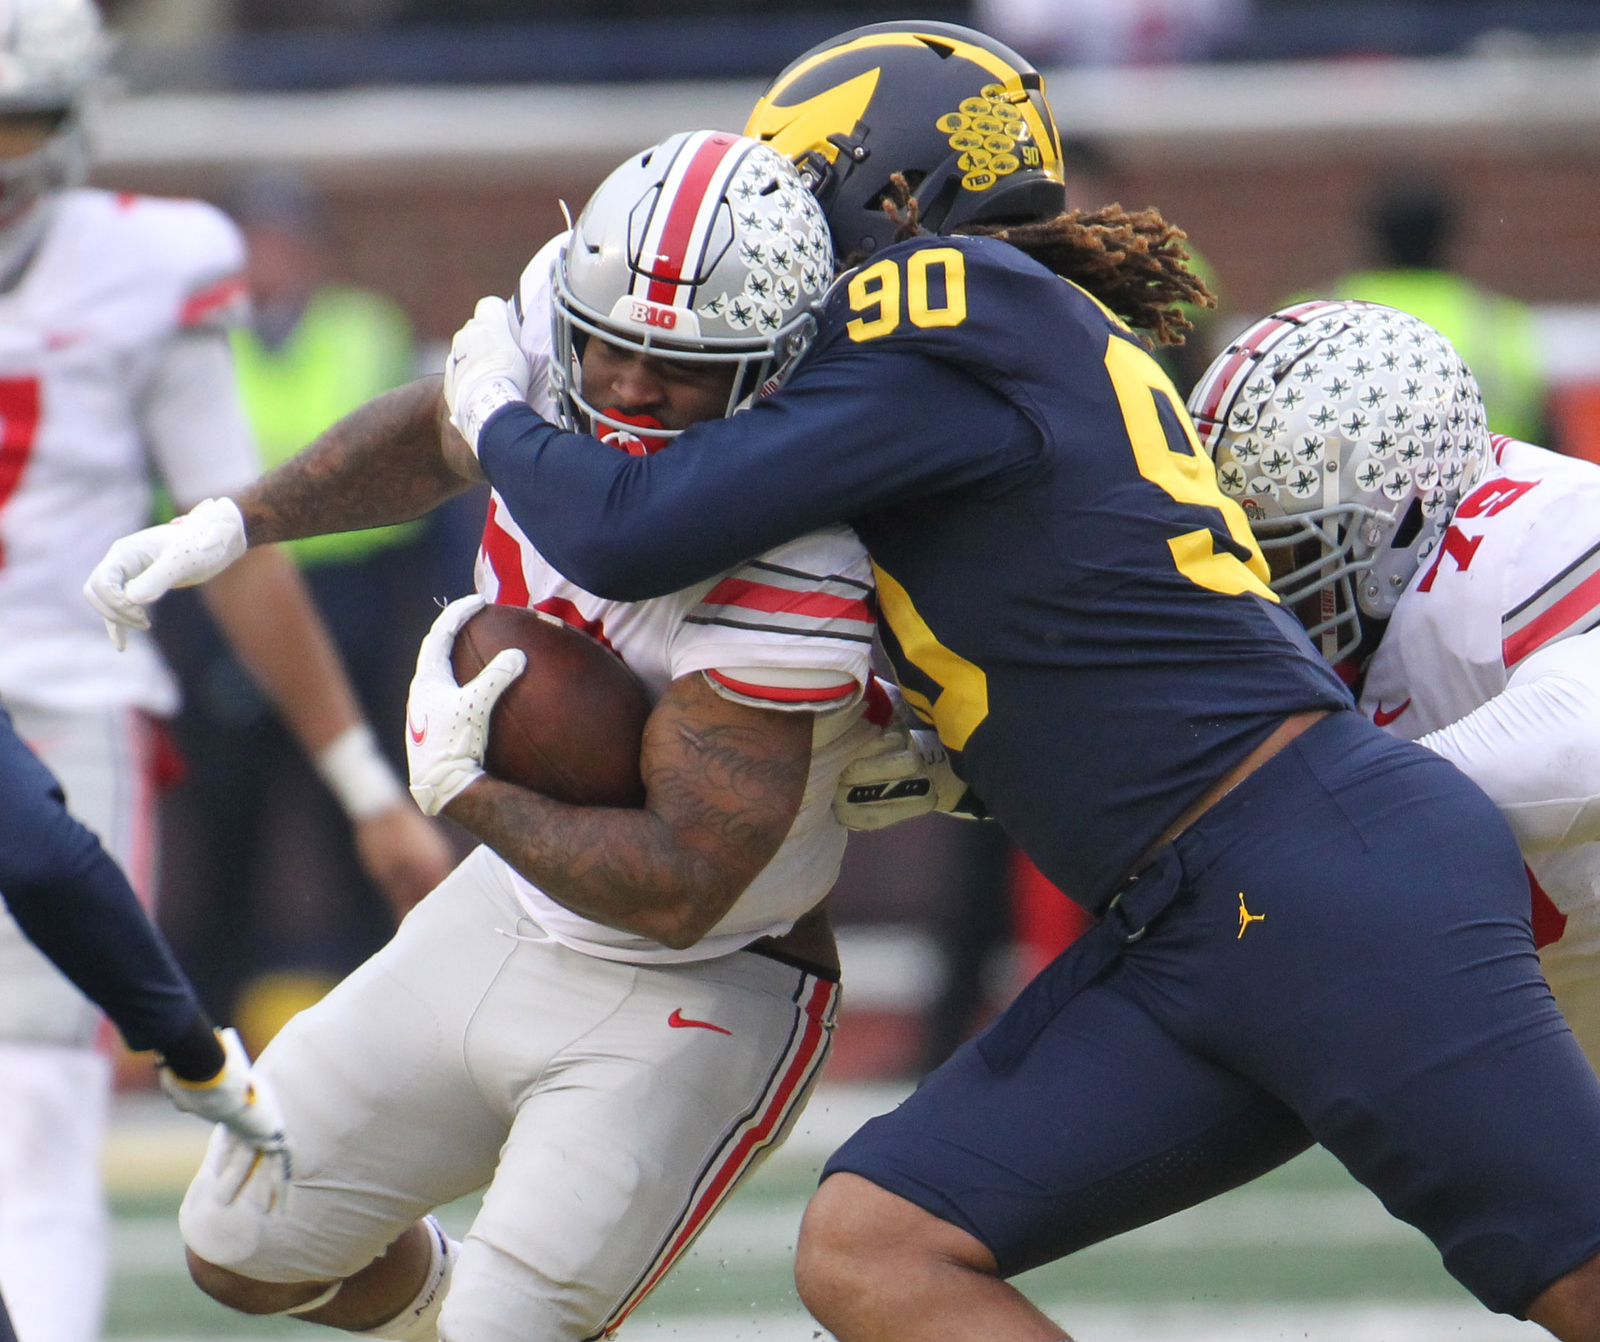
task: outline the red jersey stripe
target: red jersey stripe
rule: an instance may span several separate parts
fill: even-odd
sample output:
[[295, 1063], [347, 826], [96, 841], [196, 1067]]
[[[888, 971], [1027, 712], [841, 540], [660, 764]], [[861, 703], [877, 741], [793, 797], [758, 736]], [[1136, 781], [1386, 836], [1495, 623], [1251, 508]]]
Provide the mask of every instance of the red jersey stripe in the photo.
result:
[[786, 614], [828, 620], [851, 620], [869, 624], [873, 622], [872, 610], [864, 600], [837, 596], [812, 590], [797, 590], [736, 578], [726, 578], [717, 584], [701, 601], [704, 606], [732, 606], [775, 614]]
[[718, 683], [740, 695], [783, 703], [829, 702], [849, 697], [856, 690], [856, 682], [853, 678], [838, 686], [818, 688], [782, 687], [752, 684], [737, 680], [716, 670], [709, 670], [705, 673]]
[[246, 293], [246, 284], [242, 275], [234, 275], [188, 297], [180, 312], [179, 323], [185, 327], [197, 324], [213, 313], [243, 299]]
[[1585, 580], [1537, 618], [1503, 641], [1503, 663], [1509, 668], [1580, 621], [1584, 615], [1600, 604], [1600, 571]]
[[529, 599], [529, 591], [523, 570], [521, 549], [516, 539], [500, 526], [498, 521], [499, 507], [497, 500], [491, 500], [481, 545], [497, 580], [496, 604], [527, 606]]
[[696, 151], [672, 200], [654, 263], [640, 267], [652, 276], [647, 295], [651, 301], [671, 305], [687, 261], [686, 252], [696, 222], [705, 203], [705, 192], [716, 170], [739, 137], [726, 133], [709, 135]]

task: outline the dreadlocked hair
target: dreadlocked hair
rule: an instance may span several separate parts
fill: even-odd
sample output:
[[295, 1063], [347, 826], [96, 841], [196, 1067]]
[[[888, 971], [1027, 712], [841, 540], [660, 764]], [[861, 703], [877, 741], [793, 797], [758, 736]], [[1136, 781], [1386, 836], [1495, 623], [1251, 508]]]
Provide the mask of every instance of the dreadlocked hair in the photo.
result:
[[[1082, 288], [1133, 327], [1148, 331], [1158, 345], [1181, 345], [1192, 324], [1177, 306], [1216, 307], [1216, 299], [1201, 279], [1187, 268], [1186, 232], [1166, 221], [1154, 207], [1130, 213], [1115, 203], [1089, 213], [1074, 209], [1049, 219], [1016, 224], [971, 224], [957, 227], [955, 233], [992, 237], [1013, 245], [1055, 273]], [[896, 227], [895, 243], [923, 234], [917, 205], [902, 174], [894, 174], [881, 206]]]

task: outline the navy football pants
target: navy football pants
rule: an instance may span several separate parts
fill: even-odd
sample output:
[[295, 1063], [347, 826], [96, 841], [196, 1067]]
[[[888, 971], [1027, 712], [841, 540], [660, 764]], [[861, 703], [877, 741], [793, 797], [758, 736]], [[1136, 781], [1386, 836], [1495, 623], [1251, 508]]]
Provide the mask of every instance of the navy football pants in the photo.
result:
[[1177, 899], [1117, 962], [1055, 1014], [1014, 1068], [996, 1072], [970, 1042], [896, 1111], [870, 1122], [832, 1157], [823, 1175], [850, 1170], [969, 1232], [987, 1246], [1008, 1276], [1181, 1209], [1251, 1179], [1320, 1141], [1395, 1214], [1432, 1238], [1451, 1273], [1493, 1310], [1520, 1315], [1541, 1290], [1600, 1250], [1600, 1089], [1541, 978], [1529, 926], [1529, 896], [1522, 861], [1503, 819], [1485, 796], [1450, 764], [1346, 711], [1316, 724], [1221, 800], [1173, 844], [1183, 872]]

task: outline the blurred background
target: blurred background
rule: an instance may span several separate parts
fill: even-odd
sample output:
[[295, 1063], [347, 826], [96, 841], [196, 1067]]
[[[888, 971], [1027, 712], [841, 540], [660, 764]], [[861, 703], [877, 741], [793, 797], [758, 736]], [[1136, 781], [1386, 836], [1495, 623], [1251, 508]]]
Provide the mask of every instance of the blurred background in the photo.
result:
[[[236, 348], [265, 458], [275, 462], [367, 395], [441, 363], [448, 338], [483, 293], [509, 293], [526, 261], [624, 155], [681, 128], [739, 128], [766, 80], [812, 43], [859, 23], [914, 16], [981, 26], [1043, 67], [1066, 147], [1073, 205], [1155, 205], [1186, 230], [1220, 304], [1171, 363], [1181, 391], [1243, 325], [1291, 297], [1336, 293], [1408, 306], [1447, 331], [1483, 381], [1494, 428], [1600, 461], [1600, 2], [1565, 0], [932, 0], [916, 9], [791, 0], [106, 0], [119, 43], [113, 78], [92, 119], [99, 185], [214, 200], [246, 227], [258, 317]], [[853, 840], [833, 902], [846, 966], [844, 1009], [815, 1129], [742, 1214], [754, 1219], [678, 1274], [660, 1319], [631, 1327], [702, 1337], [804, 1336], [781, 1261], [816, 1153], [946, 1055], [1080, 928], [1070, 909], [991, 827], [933, 818]], [[159, 630], [188, 696], [170, 734], [161, 892], [163, 926], [218, 1017], [237, 1021], [254, 1047], [379, 945], [391, 926], [382, 901], [353, 867], [337, 810], [191, 601], [170, 601]], [[1476, 1313], [1410, 1231], [1386, 1222], [1370, 1198], [1314, 1157], [1259, 1195], [1269, 1200], [1132, 1238], [1131, 1258], [1097, 1250], [1042, 1289], [1100, 1301], [1086, 1338], [1136, 1336], [1370, 1338], [1521, 1338], [1522, 1327]], [[397, 761], [404, 686], [434, 599], [466, 591], [484, 503], [469, 497], [420, 525], [298, 554]], [[183, 1169], [189, 1147], [162, 1148], [132, 1100], [111, 1157], [124, 1218], [112, 1329], [126, 1335], [299, 1329], [175, 1306], [164, 1230], [139, 1219], [172, 1195], [150, 1170]], [[736, 1251], [759, 1259], [748, 1282], [726, 1259]]]

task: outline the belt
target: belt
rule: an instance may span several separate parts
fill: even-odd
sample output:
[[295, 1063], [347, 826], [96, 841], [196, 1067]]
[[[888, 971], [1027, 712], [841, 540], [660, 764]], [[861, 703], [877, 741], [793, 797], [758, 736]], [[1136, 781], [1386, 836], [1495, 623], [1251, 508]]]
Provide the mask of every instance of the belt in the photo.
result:
[[1056, 957], [1027, 985], [1000, 1018], [977, 1041], [978, 1050], [992, 1070], [1005, 1073], [1017, 1065], [1040, 1034], [1062, 1009], [1120, 956], [1124, 948], [1140, 939], [1149, 925], [1175, 900], [1182, 886], [1183, 870], [1174, 846], [1169, 842], [1157, 850], [1152, 860], [1126, 882], [1100, 920]]

